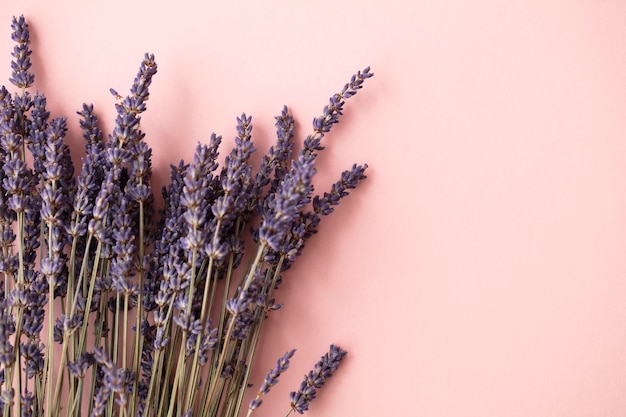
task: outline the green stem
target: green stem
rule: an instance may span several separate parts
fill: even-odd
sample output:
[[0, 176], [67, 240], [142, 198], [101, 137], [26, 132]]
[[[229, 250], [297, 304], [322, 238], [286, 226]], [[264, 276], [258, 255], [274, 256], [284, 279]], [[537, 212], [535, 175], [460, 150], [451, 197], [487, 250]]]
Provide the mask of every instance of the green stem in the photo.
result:
[[[265, 310], [268, 308], [272, 293], [276, 286], [285, 259], [285, 255], [282, 255], [274, 271], [269, 287], [267, 287], [265, 308], [257, 310], [257, 317], [255, 321], [255, 325], [251, 341], [249, 345], [249, 358], [247, 361], [248, 365], [243, 379], [241, 384], [242, 388], [247, 386], [254, 361], [256, 350], [258, 344], [265, 319]], [[236, 407], [232, 416], [236, 416], [239, 415], [245, 394], [245, 389], [241, 389], [239, 393], [239, 397], [236, 403]], [[249, 410], [248, 416], [253, 411]]]
[[42, 382], [43, 382], [43, 375], [40, 373], [35, 376], [34, 388], [35, 396], [35, 405], [34, 409], [37, 416], [42, 416], [43, 414], [44, 390]]
[[[220, 355], [216, 355], [212, 361], [209, 373], [209, 379], [210, 383], [206, 384], [202, 397], [202, 403], [205, 409], [204, 414], [206, 416], [211, 408], [214, 401], [214, 396], [216, 392], [216, 386], [222, 372], [224, 364], [225, 356], [233, 329], [236, 316], [232, 317], [225, 336], [222, 338], [224, 328], [226, 319], [226, 311], [225, 307], [228, 299], [230, 282], [233, 270], [233, 266], [234, 256], [231, 254], [229, 262], [229, 266], [226, 278], [226, 287], [224, 291], [220, 321], [218, 329], [218, 338], [221, 338], [224, 342]], [[266, 246], [262, 244], [257, 247], [257, 251], [254, 259], [249, 267], [247, 277], [243, 276], [242, 288], [247, 289], [251, 282]]]
[[211, 379], [211, 382], [208, 393], [206, 403], [211, 404], [216, 391], [217, 381], [220, 380], [220, 376], [222, 372], [224, 367], [226, 354], [229, 349], [230, 339], [234, 330], [235, 325], [238, 314], [233, 314], [231, 318], [226, 334], [224, 338], [224, 344], [223, 349], [219, 357], [215, 374], [214, 373], [215, 377]]
[[[127, 346], [128, 326], [129, 295], [130, 294], [125, 293], [124, 296], [123, 321], [122, 340], [122, 369], [127, 370], [127, 358], [128, 350]], [[133, 399], [130, 399], [131, 404], [127, 401], [122, 410], [124, 416], [127, 412], [132, 403]]]
[[127, 344], [128, 322], [128, 315], [129, 299], [129, 295], [125, 293], [124, 296], [123, 320], [122, 333], [122, 368], [126, 370], [127, 358]]
[[207, 401], [202, 403], [204, 407], [203, 411], [201, 415], [203, 417], [214, 417], [217, 413], [217, 411], [224, 395], [224, 391], [226, 386], [226, 380], [220, 377], [214, 378], [217, 382], [218, 387], [215, 391], [219, 393], [219, 396], [212, 402]]
[[45, 411], [46, 417], [51, 417], [52, 409], [52, 386], [51, 382], [53, 378], [53, 373], [52, 360], [54, 357], [54, 326], [55, 324], [53, 318], [55, 317], [54, 312], [54, 291], [55, 283], [52, 279], [49, 284], [49, 288], [48, 335], [48, 343], [44, 363], [44, 367], [47, 375], [44, 384], [46, 387], [46, 407]]
[[[86, 335], [88, 324], [89, 314], [91, 309], [91, 305], [92, 301], [96, 278], [99, 265], [100, 255], [102, 246], [102, 242], [98, 240], [98, 243], [94, 259], [94, 265], [91, 276], [87, 297], [81, 330], [79, 342], [79, 348], [77, 354], [79, 355], [84, 353], [85, 349], [86, 339]], [[76, 306], [76, 300], [73, 305]]]
[[[159, 382], [162, 374], [162, 364], [165, 353], [163, 349], [159, 349], [156, 353], [158, 354], [157, 358], [155, 358], [154, 363], [156, 371], [152, 374], [149, 387], [147, 396], [145, 409], [149, 412], [149, 407], [152, 401], [153, 396], [154, 398], [155, 389], [158, 389], [157, 383]], [[169, 328], [170, 318], [172, 313], [174, 298], [173, 296], [168, 306], [168, 309], [164, 323], [165, 329], [163, 334], [167, 334]]]
[[120, 321], [119, 313], [121, 304], [121, 295], [117, 292], [115, 296], [116, 298], [116, 306], [114, 316], [114, 320], [113, 337], [111, 340], [111, 348], [110, 352], [112, 352], [112, 358], [114, 362], [118, 362], [119, 343]]
[[[225, 278], [225, 282], [220, 312], [220, 317], [218, 327], [218, 338], [222, 337], [226, 323], [226, 319], [227, 315], [226, 306], [230, 292], [230, 289], [234, 266], [234, 256], [232, 253], [229, 258], [229, 263], [227, 273]], [[216, 367], [212, 365], [211, 369], [215, 369]]]
[[[177, 327], [173, 327], [173, 335], [168, 346], [167, 357], [167, 362], [165, 377], [164, 379], [165, 383], [169, 383], [173, 369], [178, 366], [173, 360], [175, 352], [175, 347], [181, 347], [180, 341], [181, 335], [180, 327], [175, 326]], [[160, 395], [160, 405], [158, 409], [161, 410], [165, 409], [166, 400], [171, 397], [165, 394]], [[169, 320], [165, 322], [169, 324]]]
[[214, 259], [210, 258], [206, 276], [202, 303], [200, 320], [201, 324], [201, 330], [196, 340], [195, 348], [190, 373], [191, 371], [190, 380], [191, 382], [188, 386], [187, 390], [186, 405], [185, 409], [190, 409], [197, 393], [197, 388], [196, 383], [199, 372], [198, 366], [199, 354], [201, 341], [205, 331], [207, 316], [207, 305], [209, 301], [209, 296], [210, 280], [212, 273]]
[[[75, 261], [77, 245], [77, 235], [72, 240], [72, 245], [70, 251], [70, 258], [68, 270], [68, 284], [67, 294], [74, 294], [75, 276]], [[70, 311], [69, 301], [69, 297], [67, 297], [66, 311]], [[84, 255], [87, 256], [87, 254]]]
[[161, 362], [162, 362], [163, 351], [164, 350], [160, 349], [155, 352], [155, 356], [153, 359], [154, 366], [153, 371], [150, 382], [146, 399], [145, 408], [145, 417], [152, 417], [152, 412], [151, 408], [152, 398], [155, 382], [156, 381], [160, 380], [162, 372]]
[[139, 375], [141, 371], [141, 352], [143, 348], [142, 324], [143, 316], [143, 302], [142, 298], [143, 294], [144, 266], [144, 209], [143, 202], [139, 200], [139, 241], [138, 250], [139, 248], [138, 291], [137, 308], [136, 315], [134, 353], [134, 369], [135, 375], [131, 400], [130, 414], [134, 416], [136, 413], [136, 400], [138, 391]]
[[[111, 344], [109, 352], [112, 352], [112, 358], [115, 363], [118, 359], [119, 339], [119, 331], [120, 323], [119, 314], [121, 301], [121, 297], [119, 293], [116, 293], [116, 306], [113, 321], [113, 336], [111, 339]], [[114, 399], [112, 394], [108, 399], [107, 408], [107, 416], [113, 416], [113, 411]]]
[[[72, 245], [70, 251], [70, 257], [68, 270], [67, 289], [67, 295], [75, 294], [75, 261], [77, 241], [76, 236], [72, 240]], [[72, 333], [69, 344], [70, 356], [75, 360], [76, 351], [78, 346], [73, 333]], [[72, 300], [72, 296], [67, 296], [65, 299], [65, 306], [64, 311], [72, 311], [72, 305], [70, 304]], [[75, 301], [73, 305], [76, 305]]]
[[83, 378], [80, 378], [78, 382], [78, 391], [79, 395], [76, 395], [71, 403], [71, 405], [68, 409], [67, 415], [68, 417], [78, 412], [77, 406], [79, 402], [80, 397], [81, 397], [80, 393], [82, 393], [84, 383]]
[[62, 344], [61, 363], [59, 364], [57, 377], [55, 389], [53, 405], [54, 415], [57, 416], [59, 415], [60, 398], [62, 383], [67, 356], [66, 357], [67, 349], [67, 335], [64, 335]]
[[247, 290], [252, 282], [257, 268], [261, 258], [266, 248], [266, 244], [263, 243], [258, 246], [256, 255], [251, 267], [248, 273], [245, 281], [243, 285], [243, 291]]
[[[19, 342], [21, 333], [23, 317], [23, 308], [19, 307], [17, 313], [15, 339], [13, 347], [13, 363], [9, 367], [5, 369], [5, 380], [10, 382], [9, 388], [13, 388], [14, 384], [14, 375], [16, 363], [18, 368], [18, 374], [21, 367], [20, 358], [20, 344]], [[21, 397], [20, 399], [21, 382], [18, 376], [16, 395], [17, 399], [17, 410], [20, 411]], [[4, 407], [4, 416], [7, 417], [12, 411], [12, 407]]]
[[[237, 367], [237, 371], [233, 375], [231, 384], [232, 388], [229, 394], [228, 406], [222, 413], [222, 417], [232, 416], [236, 416], [239, 405], [239, 397], [243, 397], [246, 392], [246, 386], [243, 382], [246, 375], [250, 370], [250, 366], [245, 367]], [[245, 363], [245, 359], [248, 357], [250, 350], [250, 344], [248, 339], [241, 342], [242, 345], [240, 349], [239, 357], [237, 363]], [[250, 365], [251, 361], [247, 361], [248, 365]]]
[[18, 241], [18, 257], [19, 261], [18, 276], [18, 285], [22, 286], [24, 283], [24, 251], [23, 242], [24, 238], [23, 234], [24, 224], [24, 212], [17, 213], [18, 227], [17, 225], [18, 235], [17, 239]]
[[[108, 292], [103, 294], [100, 299], [100, 309], [99, 313], [100, 315], [99, 319], [96, 324], [96, 332], [94, 344], [94, 347], [98, 347], [102, 346], [102, 331], [107, 321], [107, 308]], [[92, 366], [91, 376], [92, 375], [90, 387], [90, 398], [95, 398], [96, 378], [98, 368], [98, 364], [94, 363]], [[89, 406], [88, 415], [91, 415], [93, 410], [93, 401], [89, 401]], [[76, 417], [80, 417], [80, 408], [78, 408]], [[106, 347], [106, 340], [105, 345]]]
[[[172, 391], [170, 395], [170, 401], [168, 409], [167, 417], [172, 417], [176, 403], [177, 403], [176, 399], [178, 387], [181, 382], [181, 375], [184, 371], [183, 367], [184, 361], [185, 349], [185, 345], [186, 337], [183, 331], [183, 344], [181, 344], [176, 370]], [[182, 414], [181, 410], [177, 411]]]

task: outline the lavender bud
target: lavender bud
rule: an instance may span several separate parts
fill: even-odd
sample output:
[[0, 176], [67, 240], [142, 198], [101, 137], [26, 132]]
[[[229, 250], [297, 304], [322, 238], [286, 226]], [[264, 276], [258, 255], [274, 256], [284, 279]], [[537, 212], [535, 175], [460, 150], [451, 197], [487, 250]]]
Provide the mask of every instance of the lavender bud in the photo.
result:
[[79, 356], [77, 360], [73, 362], [68, 362], [67, 366], [70, 373], [73, 377], [78, 378], [84, 378], [89, 367], [95, 362], [94, 355], [89, 353], [86, 353], [80, 356]]

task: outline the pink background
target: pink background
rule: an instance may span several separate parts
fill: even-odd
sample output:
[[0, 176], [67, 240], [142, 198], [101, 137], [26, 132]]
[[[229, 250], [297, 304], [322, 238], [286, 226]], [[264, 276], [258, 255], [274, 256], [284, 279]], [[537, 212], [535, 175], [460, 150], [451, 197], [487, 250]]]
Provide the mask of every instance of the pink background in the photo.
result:
[[10, 18], [23, 13], [31, 25], [37, 88], [47, 93], [54, 115], [70, 115], [70, 141], [78, 146], [80, 135], [75, 114], [84, 100], [94, 103], [107, 131], [112, 127], [114, 98], [107, 91], [111, 87], [126, 93], [145, 51], [154, 52], [159, 65], [143, 126], [154, 149], [156, 182], [163, 185], [169, 163], [191, 157], [195, 142], [207, 140], [212, 130], [232, 141], [236, 116], [243, 112], [253, 115], [255, 144], [264, 152], [274, 140], [273, 116], [287, 103], [300, 123], [297, 134], [301, 140], [331, 94], [342, 87], [352, 73], [370, 64], [376, 75], [347, 105], [345, 117], [327, 139], [327, 149], [319, 161], [318, 189], [322, 191], [352, 162], [369, 163], [369, 180], [323, 224], [279, 293], [286, 307], [271, 318], [254, 379], [257, 384], [278, 355], [295, 346], [298, 350], [291, 367], [257, 414], [282, 417], [288, 406], [288, 394], [332, 341], [351, 351], [344, 365], [312, 405], [309, 416], [386, 416], [525, 417], [626, 416], [626, 3], [619, 0], [555, 1], [489, 0], [365, 1], [99, 1], [3, 1], [0, 10], [0, 79], [6, 84], [10, 73]]

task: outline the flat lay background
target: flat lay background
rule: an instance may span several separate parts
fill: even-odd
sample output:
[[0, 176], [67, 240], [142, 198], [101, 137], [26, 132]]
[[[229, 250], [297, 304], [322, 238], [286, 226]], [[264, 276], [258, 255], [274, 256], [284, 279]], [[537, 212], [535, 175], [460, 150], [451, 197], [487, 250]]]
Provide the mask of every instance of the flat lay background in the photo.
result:
[[524, 0], [326, 1], [54, 1], [3, 0], [0, 10], [0, 83], [8, 83], [11, 56], [10, 17], [24, 13], [31, 27], [36, 88], [46, 93], [53, 116], [67, 115], [70, 122], [69, 140], [80, 155], [82, 148], [76, 113], [84, 101], [93, 103], [107, 133], [114, 124], [114, 102], [109, 87], [126, 94], [145, 52], [153, 52], [159, 65], [142, 125], [153, 148], [155, 185], [161, 187], [169, 174], [169, 164], [191, 158], [196, 142], [208, 140], [211, 131], [223, 135], [228, 146], [235, 136], [235, 118], [243, 112], [253, 116], [253, 137], [260, 156], [274, 141], [273, 117], [287, 104], [298, 122], [298, 142], [310, 131], [311, 121], [356, 70], [371, 66], [375, 75], [347, 104], [343, 121], [324, 139], [327, 147], [319, 159], [317, 189], [322, 193], [352, 162], [369, 163], [368, 180], [327, 219], [288, 275], [277, 299], [286, 306], [269, 319], [253, 378], [255, 384], [287, 349], [298, 349], [291, 366], [257, 414], [282, 417], [289, 407], [288, 393], [333, 341], [349, 350], [349, 357], [312, 404], [309, 416], [539, 417], [626, 416], [626, 2], [615, 0]]

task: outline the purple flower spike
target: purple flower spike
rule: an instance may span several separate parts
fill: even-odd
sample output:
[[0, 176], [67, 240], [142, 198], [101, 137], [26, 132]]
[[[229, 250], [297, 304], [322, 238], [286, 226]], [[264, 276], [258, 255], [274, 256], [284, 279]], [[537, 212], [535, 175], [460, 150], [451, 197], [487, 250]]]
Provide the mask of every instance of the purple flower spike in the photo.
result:
[[27, 140], [27, 145], [33, 156], [34, 171], [38, 178], [43, 171], [43, 162], [45, 159], [45, 152], [44, 148], [46, 144], [46, 130], [47, 124], [50, 114], [46, 109], [46, 97], [42, 94], [37, 93], [33, 100], [33, 106], [31, 112], [31, 122], [29, 128], [29, 134]]
[[34, 82], [34, 76], [29, 70], [31, 66], [30, 58], [31, 52], [29, 47], [30, 39], [28, 26], [23, 15], [18, 18], [13, 17], [12, 26], [13, 31], [11, 39], [17, 43], [12, 54], [15, 60], [11, 62], [12, 75], [9, 81], [19, 88], [25, 89], [31, 86]]
[[[153, 54], [146, 54], [131, 88], [130, 94], [117, 103], [116, 108], [118, 114], [113, 132], [110, 136], [109, 147], [114, 148], [123, 147], [130, 143], [135, 143], [143, 137], [143, 132], [142, 134], [139, 128], [140, 119], [139, 115], [147, 109], [146, 102], [149, 96], [149, 87], [152, 81], [152, 77], [157, 73], [157, 67]], [[118, 97], [117, 93], [112, 89], [112, 93]]]
[[323, 108], [323, 116], [313, 119], [313, 126], [316, 133], [321, 136], [330, 131], [333, 125], [339, 122], [339, 118], [343, 113], [343, 107], [345, 103], [345, 100], [355, 95], [360, 88], [361, 90], [364, 80], [371, 77], [375, 74], [370, 72], [370, 67], [366, 67], [363, 71], [358, 71], [357, 74], [353, 75], [349, 83], [344, 86], [341, 92], [334, 95], [329, 99], [329, 104]]
[[338, 205], [341, 199], [349, 194], [348, 190], [356, 188], [357, 184], [365, 178], [364, 171], [368, 168], [367, 164], [363, 165], [358, 165], [354, 164], [350, 170], [344, 171], [341, 175], [341, 179], [332, 185], [330, 192], [325, 192], [323, 196], [316, 196], [313, 200], [314, 212], [323, 215], [327, 215], [333, 212], [333, 206]]
[[256, 397], [250, 402], [249, 409], [253, 410], [257, 408], [262, 404], [262, 400], [259, 398], [263, 395], [269, 393], [271, 387], [278, 383], [278, 379], [282, 373], [288, 369], [290, 362], [291, 357], [295, 354], [295, 349], [287, 352], [281, 357], [277, 361], [276, 367], [272, 369], [266, 374], [264, 382], [261, 386], [258, 392]]
[[247, 208], [247, 203], [251, 197], [250, 191], [251, 183], [251, 174], [252, 168], [248, 161], [255, 149], [251, 140], [251, 133], [252, 129], [251, 118], [243, 114], [237, 120], [237, 129], [238, 135], [235, 139], [235, 146], [225, 159], [225, 165], [221, 175], [221, 185], [224, 192], [224, 196], [218, 198], [212, 208], [212, 211], [216, 219], [222, 221], [224, 230]]
[[[275, 116], [276, 126], [277, 141], [275, 146], [271, 146], [267, 154], [262, 159], [259, 171], [256, 175], [252, 192], [252, 197], [250, 202], [252, 210], [260, 198], [264, 187], [271, 182], [270, 194], [275, 192], [278, 186], [288, 171], [287, 163], [293, 148], [293, 139], [294, 122], [293, 117], [290, 115], [286, 106], [284, 106], [280, 116]], [[274, 173], [273, 181], [271, 178], [272, 173]]]
[[76, 378], [84, 378], [86, 374], [88, 368], [95, 362], [94, 355], [90, 353], [85, 353], [77, 358], [77, 360], [73, 362], [69, 362], [67, 365], [69, 371], [72, 376]]
[[16, 332], [15, 324], [12, 316], [9, 312], [4, 299], [0, 304], [0, 364], [2, 364], [4, 368], [14, 362], [15, 358], [13, 351], [13, 346], [11, 342], [11, 336]]
[[311, 401], [316, 397], [317, 389], [321, 388], [325, 383], [327, 379], [331, 377], [336, 370], [340, 362], [348, 352], [333, 344], [325, 355], [315, 364], [314, 369], [307, 374], [302, 382], [298, 391], [290, 393], [291, 404], [291, 408], [301, 414], [308, 410]]
[[288, 234], [292, 223], [299, 215], [299, 210], [308, 203], [309, 196], [313, 188], [311, 182], [315, 173], [314, 162], [300, 159], [300, 161], [295, 161], [292, 168], [275, 194], [271, 195], [268, 201], [269, 203], [262, 216], [262, 222], [259, 231], [259, 239], [261, 243], [269, 247], [274, 251], [278, 251], [285, 238]]
[[276, 116], [276, 129], [278, 141], [273, 153], [275, 160], [275, 179], [281, 181], [287, 173], [287, 165], [286, 163], [290, 156], [293, 148], [293, 143], [292, 139], [294, 134], [294, 119], [288, 112], [286, 105], [282, 111], [280, 116]]
[[134, 269], [134, 256], [136, 251], [136, 247], [133, 242], [135, 237], [132, 228], [132, 221], [129, 212], [129, 207], [130, 203], [127, 196], [121, 194], [118, 206], [113, 207], [112, 211], [114, 219], [112, 225], [112, 235], [114, 242], [113, 248], [114, 256], [111, 262], [110, 271], [113, 287], [117, 292], [126, 295], [135, 295], [138, 287], [131, 280]]

